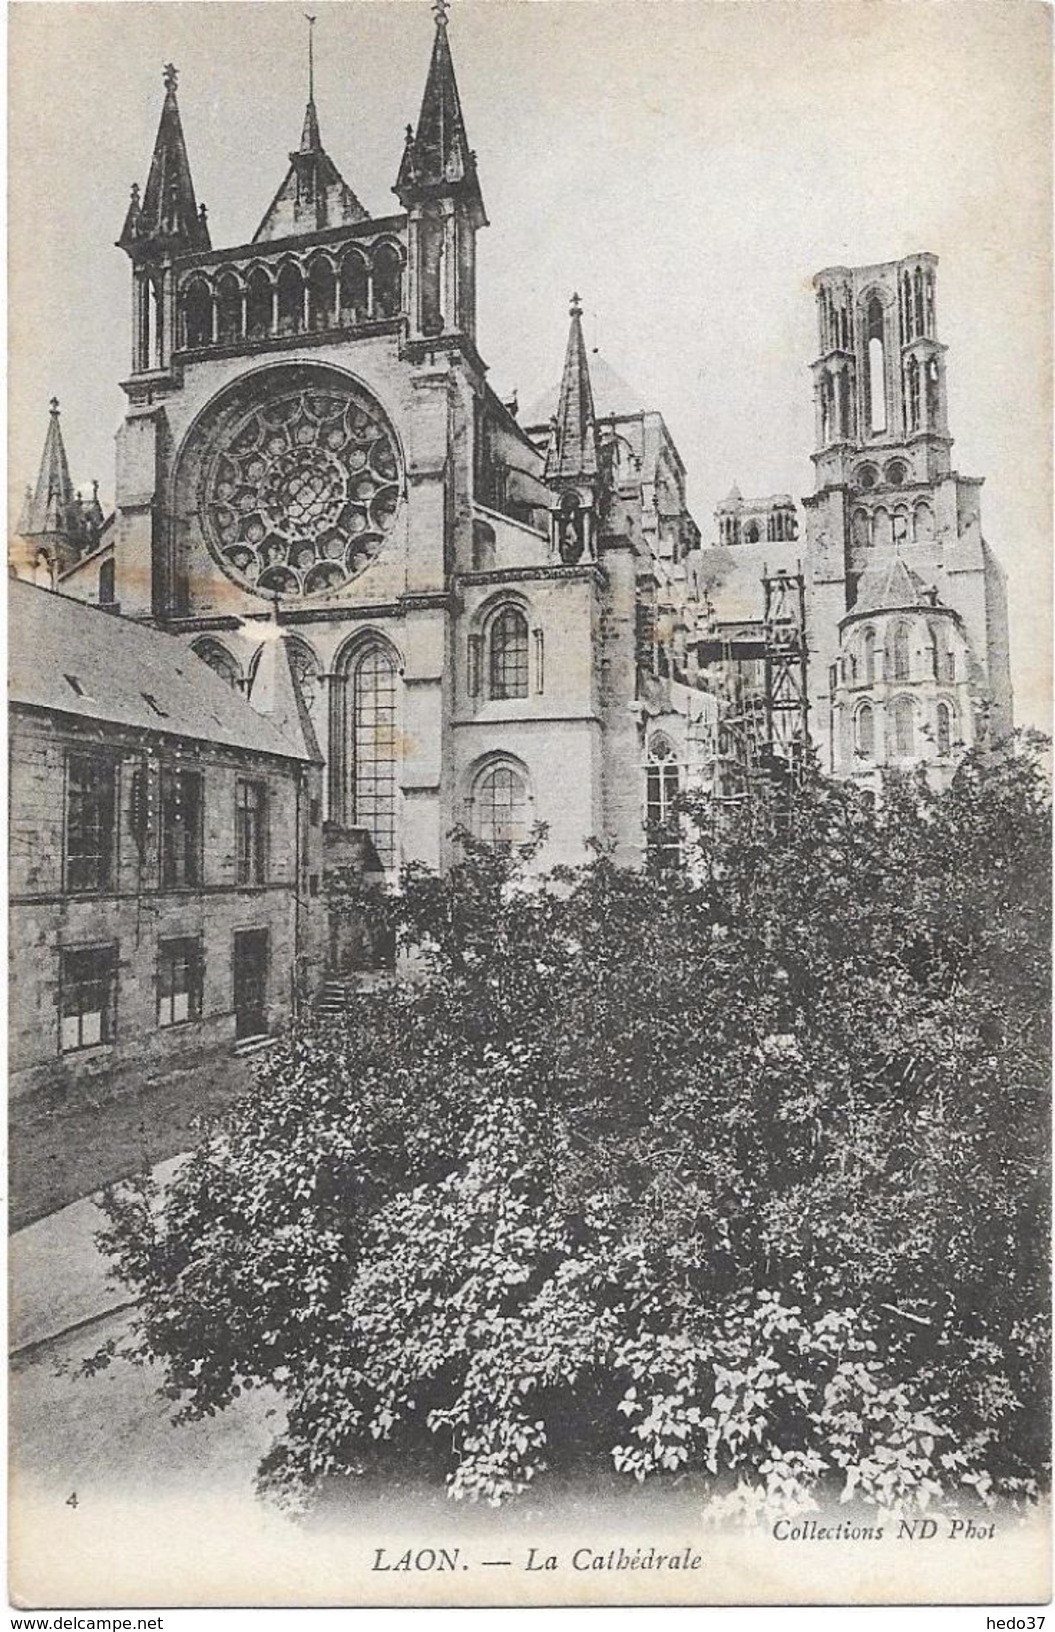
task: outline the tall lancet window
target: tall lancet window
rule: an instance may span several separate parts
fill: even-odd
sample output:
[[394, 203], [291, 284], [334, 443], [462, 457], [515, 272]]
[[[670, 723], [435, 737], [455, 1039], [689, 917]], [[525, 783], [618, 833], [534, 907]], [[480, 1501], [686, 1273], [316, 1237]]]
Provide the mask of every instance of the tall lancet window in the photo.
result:
[[868, 303], [866, 318], [866, 327], [868, 358], [868, 368], [867, 372], [869, 429], [872, 434], [879, 434], [887, 429], [884, 328], [884, 313], [882, 303], [875, 295]]
[[368, 830], [383, 866], [393, 868], [396, 860], [397, 752], [397, 673], [394, 658], [380, 645], [369, 647], [356, 663], [351, 674], [351, 713], [350, 824]]

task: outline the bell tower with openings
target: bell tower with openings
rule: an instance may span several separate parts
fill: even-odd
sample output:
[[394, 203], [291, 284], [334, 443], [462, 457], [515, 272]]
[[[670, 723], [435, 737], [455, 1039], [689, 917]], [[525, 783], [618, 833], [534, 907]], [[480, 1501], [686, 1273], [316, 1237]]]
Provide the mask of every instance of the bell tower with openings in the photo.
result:
[[814, 493], [805, 499], [811, 640], [810, 676], [812, 732], [821, 741], [822, 763], [830, 769], [827, 738], [834, 729], [832, 698], [841, 685], [840, 625], [854, 612], [861, 594], [898, 559], [897, 583], [912, 582], [927, 605], [957, 613], [966, 637], [975, 721], [965, 741], [994, 740], [1011, 729], [1011, 701], [1004, 574], [980, 530], [980, 479], [962, 476], [953, 469], [946, 394], [946, 349], [937, 336], [936, 256], [921, 252], [897, 261], [852, 268], [830, 267], [815, 276], [819, 351], [813, 365], [816, 440]]

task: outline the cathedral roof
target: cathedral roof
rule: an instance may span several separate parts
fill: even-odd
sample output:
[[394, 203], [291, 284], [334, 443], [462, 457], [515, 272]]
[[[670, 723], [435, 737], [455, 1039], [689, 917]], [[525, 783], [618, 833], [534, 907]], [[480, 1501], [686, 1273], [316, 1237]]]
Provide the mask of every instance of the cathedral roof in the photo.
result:
[[258, 712], [177, 638], [57, 593], [12, 578], [8, 584], [9, 699], [14, 704], [297, 760], [313, 757], [275, 721]]
[[203, 209], [199, 213], [182, 127], [177, 98], [178, 70], [169, 63], [164, 70], [165, 97], [146, 186], [140, 203], [138, 188], [134, 187], [119, 245], [132, 255], [140, 245], [174, 247], [184, 251], [206, 251], [212, 247]]
[[570, 328], [560, 394], [545, 461], [544, 478], [547, 482], [596, 476], [600, 467], [596, 420], [589, 365], [583, 338], [579, 297], [573, 294], [570, 312]]
[[923, 581], [908, 568], [900, 554], [894, 553], [887, 559], [876, 563], [867, 569], [860, 579], [856, 601], [851, 610], [853, 617], [893, 610], [905, 610], [933, 606], [933, 600], [929, 599]]
[[41, 534], [76, 535], [80, 529], [82, 518], [70, 475], [60, 424], [58, 399], [51, 398], [50, 415], [36, 487], [28, 490], [18, 527], [19, 534], [26, 537]]
[[445, 0], [438, 0], [435, 6], [436, 26], [431, 59], [416, 130], [408, 126], [406, 142], [394, 190], [405, 205], [412, 196], [449, 193], [454, 189], [467, 191], [482, 208], [475, 156], [469, 146], [449, 42]]
[[[599, 352], [593, 350], [587, 355], [596, 416], [598, 420], [633, 416], [645, 412], [645, 405], [641, 395], [619, 375]], [[533, 427], [547, 425], [557, 412], [560, 392], [560, 386], [554, 386], [533, 404], [530, 411], [520, 416], [524, 426]]]

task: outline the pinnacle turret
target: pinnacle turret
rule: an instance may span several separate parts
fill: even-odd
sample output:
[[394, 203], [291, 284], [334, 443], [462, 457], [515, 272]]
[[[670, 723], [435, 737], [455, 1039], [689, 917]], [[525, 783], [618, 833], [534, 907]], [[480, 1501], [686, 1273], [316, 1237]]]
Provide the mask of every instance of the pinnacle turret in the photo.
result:
[[544, 474], [547, 483], [571, 482], [596, 478], [600, 469], [596, 420], [588, 360], [582, 329], [579, 295], [573, 294], [570, 308], [570, 329], [557, 411], [553, 421]]
[[172, 63], [165, 65], [163, 77], [165, 96], [146, 186], [141, 201], [137, 187], [133, 187], [131, 200], [118, 244], [135, 260], [144, 253], [202, 251], [211, 248], [207, 226], [196, 200], [177, 99], [178, 72]]
[[426, 197], [461, 193], [470, 197], [478, 207], [482, 225], [486, 220], [477, 175], [475, 155], [469, 146], [449, 42], [446, 0], [437, 0], [434, 10], [436, 25], [432, 54], [416, 130], [408, 126], [406, 140], [394, 191], [403, 205]]

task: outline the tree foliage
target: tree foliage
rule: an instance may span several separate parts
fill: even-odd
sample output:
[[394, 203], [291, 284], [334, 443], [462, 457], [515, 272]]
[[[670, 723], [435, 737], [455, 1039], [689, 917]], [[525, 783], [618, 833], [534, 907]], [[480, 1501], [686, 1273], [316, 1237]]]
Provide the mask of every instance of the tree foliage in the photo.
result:
[[373, 904], [417, 960], [417, 978], [360, 994], [343, 1020], [306, 1019], [261, 1063], [256, 1090], [203, 1139], [162, 1199], [144, 1179], [111, 1194], [105, 1245], [141, 1304], [133, 1354], [162, 1362], [168, 1391], [189, 1417], [221, 1410], [245, 1388], [272, 1383], [286, 1396], [289, 1423], [263, 1465], [263, 1483], [293, 1498], [327, 1478], [414, 1460], [460, 1497], [500, 1501], [547, 1469], [605, 1466], [634, 1478], [695, 1472], [744, 1505], [803, 1505], [830, 1496], [897, 1509], [951, 1493], [1030, 1498], [1046, 1467], [1046, 1174], [1050, 807], [1034, 758], [1024, 750], [1001, 759], [968, 758], [944, 795], [917, 781], [891, 781], [878, 811], [852, 789], [816, 778], [799, 791], [765, 794], [718, 823], [700, 810], [700, 853], [688, 871], [620, 871], [604, 855], [523, 886], [539, 845], [505, 856], [464, 840], [463, 859], [443, 877], [412, 868], [399, 895]]

